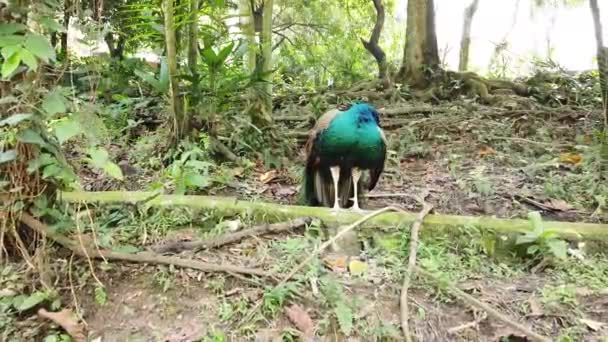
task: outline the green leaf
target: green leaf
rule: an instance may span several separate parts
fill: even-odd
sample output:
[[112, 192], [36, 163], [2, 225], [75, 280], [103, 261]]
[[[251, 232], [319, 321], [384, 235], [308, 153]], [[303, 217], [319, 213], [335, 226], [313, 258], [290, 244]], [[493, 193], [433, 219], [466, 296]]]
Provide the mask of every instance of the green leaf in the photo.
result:
[[15, 114], [1, 121], [0, 122], [0, 127], [7, 125], [10, 126], [14, 126], [25, 120], [29, 119], [32, 115], [31, 113], [18, 113], [20, 114]]
[[88, 149], [88, 153], [91, 158], [91, 162], [94, 167], [101, 169], [103, 169], [109, 158], [108, 152], [103, 148], [97, 148], [93, 147]]
[[10, 58], [6, 59], [2, 65], [1, 73], [2, 77], [6, 79], [9, 76], [16, 70], [19, 65], [21, 61], [20, 55], [15, 53], [16, 54], [12, 54]]
[[158, 81], [159, 87], [158, 91], [163, 92], [163, 93], [168, 91], [170, 84], [170, 78], [168, 66], [166, 59], [167, 58], [161, 58], [160, 68], [159, 79]]
[[44, 101], [42, 105], [43, 110], [49, 115], [53, 115], [66, 112], [67, 108], [65, 104], [63, 95], [57, 91], [51, 91], [47, 96]]
[[28, 66], [30, 70], [36, 70], [38, 67], [38, 63], [34, 55], [29, 51], [25, 49], [22, 49], [18, 52], [22, 61], [22, 62]]
[[123, 180], [124, 178], [122, 172], [122, 171], [118, 165], [110, 161], [107, 161], [103, 168], [104, 171], [109, 175], [114, 178], [119, 180]]
[[547, 245], [552, 254], [558, 258], [562, 259], [566, 259], [567, 255], [568, 244], [565, 241], [561, 240], [552, 240], [547, 242]]
[[2, 56], [5, 60], [8, 59], [14, 54], [21, 50], [23, 50], [22, 49], [21, 45], [8, 45], [4, 47], [3, 47], [1, 51]]
[[0, 25], [0, 35], [11, 35], [18, 32], [26, 30], [27, 28], [25, 25], [16, 23], [3, 23], [1, 24]]
[[80, 125], [74, 120], [69, 119], [67, 120], [63, 120], [57, 123], [54, 127], [54, 131], [57, 138], [60, 144], [62, 144], [66, 141], [73, 137], [82, 133]]
[[537, 240], [537, 238], [535, 235], [531, 234], [524, 234], [526, 235], [521, 235], [517, 237], [516, 241], [516, 245], [531, 243]]
[[162, 88], [158, 80], [156, 80], [152, 74], [139, 70], [135, 69], [134, 72], [136, 75], [149, 85], [153, 87], [156, 90], [160, 92]]
[[532, 245], [527, 248], [527, 253], [531, 255], [537, 253], [540, 249], [541, 248], [537, 245]]
[[20, 142], [25, 143], [35, 144], [41, 146], [46, 146], [47, 144], [45, 140], [40, 136], [40, 134], [28, 128], [18, 133], [17, 138]]
[[20, 311], [21, 312], [29, 309], [41, 303], [42, 302], [47, 299], [47, 295], [45, 293], [41, 292], [35, 292], [26, 298], [20, 303], [16, 306], [16, 310]]
[[65, 30], [63, 26], [57, 22], [54, 18], [46, 16], [42, 17], [39, 21], [41, 25], [47, 29], [52, 32], [65, 32]]
[[534, 230], [539, 235], [542, 233], [543, 229], [542, 218], [539, 212], [538, 211], [534, 211], [529, 213], [528, 214], [528, 218], [531, 223]]
[[213, 50], [210, 47], [206, 47], [202, 49], [202, 52], [201, 57], [204, 63], [208, 65], [210, 67], [215, 67], [217, 59], [217, 56]]
[[207, 187], [209, 184], [207, 178], [199, 174], [193, 173], [188, 173], [184, 178], [184, 180], [187, 186], [193, 186], [201, 188]]
[[224, 63], [229, 55], [232, 51], [234, 46], [234, 42], [231, 42], [230, 44], [222, 49], [217, 56], [217, 63], [220, 64], [224, 64]]
[[17, 155], [17, 152], [13, 149], [14, 150], [3, 151], [5, 152], [0, 152], [0, 164], [7, 162], [9, 162], [16, 159]]
[[48, 40], [48, 39], [43, 36], [36, 34], [29, 34], [26, 39], [25, 44], [25, 48], [42, 60], [48, 62], [49, 60], [54, 61], [56, 58], [55, 51]]
[[11, 45], [19, 45], [23, 43], [24, 41], [25, 36], [19, 35], [8, 35], [4, 36], [0, 36], [0, 48], [3, 47]]
[[350, 335], [353, 328], [353, 322], [354, 316], [352, 311], [350, 307], [346, 305], [343, 301], [338, 301], [334, 311], [336, 315], [340, 328], [346, 336]]

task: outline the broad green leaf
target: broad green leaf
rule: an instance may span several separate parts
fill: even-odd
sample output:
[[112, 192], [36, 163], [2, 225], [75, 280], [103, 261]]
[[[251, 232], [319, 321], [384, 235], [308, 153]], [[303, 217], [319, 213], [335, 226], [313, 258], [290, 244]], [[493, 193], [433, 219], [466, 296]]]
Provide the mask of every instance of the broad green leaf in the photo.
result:
[[46, 153], [41, 153], [37, 158], [33, 159], [28, 162], [27, 173], [31, 173], [36, 171], [42, 167], [50, 164], [55, 163], [55, 160], [50, 154]]
[[103, 148], [98, 148], [94, 147], [88, 149], [88, 153], [91, 159], [91, 162], [94, 167], [101, 169], [103, 169], [109, 158], [108, 152]]
[[25, 143], [35, 144], [40, 146], [44, 146], [48, 144], [44, 141], [44, 140], [40, 135], [40, 134], [31, 129], [27, 129], [19, 132], [17, 136], [17, 138], [20, 142]]
[[16, 151], [13, 149], [14, 150], [3, 151], [5, 152], [0, 152], [0, 164], [7, 162], [9, 162], [16, 159], [17, 155]]
[[60, 175], [63, 171], [63, 169], [58, 165], [54, 163], [52, 164], [47, 165], [43, 168], [42, 177], [44, 179], [46, 179]]
[[189, 173], [185, 176], [184, 180], [188, 186], [195, 186], [201, 188], [207, 187], [209, 183], [207, 179], [207, 178], [199, 174], [193, 173]]
[[152, 74], [139, 70], [134, 70], [134, 73], [145, 82], [147, 83], [158, 91], [160, 92], [162, 88], [159, 83], [158, 80], [156, 80]]
[[55, 51], [48, 40], [48, 39], [43, 36], [36, 34], [29, 34], [26, 39], [25, 44], [25, 48], [42, 60], [48, 62], [49, 60], [54, 61], [56, 58]]
[[349, 336], [353, 328], [353, 322], [354, 316], [351, 308], [346, 305], [342, 300], [338, 301], [334, 311], [336, 315], [340, 328], [345, 335]]
[[29, 309], [39, 304], [44, 301], [47, 297], [46, 293], [40, 292], [35, 292], [26, 298], [14, 308], [21, 312]]
[[23, 63], [28, 66], [30, 70], [36, 70], [38, 66], [38, 63], [35, 56], [29, 51], [25, 49], [22, 49], [18, 52]]
[[227, 46], [225, 47], [218, 53], [217, 58], [217, 63], [220, 64], [224, 64], [224, 63], [229, 55], [232, 51], [234, 46], [234, 42], [232, 42]]
[[7, 78], [16, 70], [20, 63], [21, 62], [20, 55], [15, 53], [10, 58], [6, 59], [2, 65], [1, 74], [2, 74], [2, 78]]
[[[16, 23], [3, 23], [1, 24], [0, 25], [0, 35], [11, 35], [17, 32], [23, 31], [28, 28], [25, 25]], [[0, 40], [2, 39], [1, 37]]]
[[53, 18], [52, 17], [44, 16], [39, 21], [41, 25], [47, 29], [52, 32], [65, 32], [65, 28], [60, 24]]
[[517, 237], [516, 241], [516, 245], [531, 243], [537, 240], [537, 237], [533, 235], [529, 235], [528, 234], [524, 235], [521, 235]]
[[17, 44], [19, 45], [8, 45], [2, 48], [1, 53], [2, 56], [5, 60], [10, 58], [11, 56], [21, 50], [23, 50], [22, 49], [21, 45]]
[[561, 240], [552, 240], [548, 242], [547, 243], [547, 247], [548, 245], [550, 251], [557, 257], [561, 259], [565, 259], [567, 256], [568, 245], [565, 241]]
[[114, 178], [119, 180], [123, 180], [124, 178], [122, 172], [122, 171], [118, 165], [110, 161], [107, 161], [103, 168], [104, 171], [109, 175]]
[[537, 253], [540, 249], [541, 248], [537, 245], [532, 245], [527, 248], [527, 253], [532, 255], [533, 254]]
[[46, 97], [42, 105], [43, 110], [49, 115], [53, 115], [66, 112], [67, 108], [65, 104], [63, 95], [57, 91], [51, 91]]
[[7, 35], [5, 36], [0, 36], [0, 48], [11, 45], [19, 45], [23, 43], [25, 38], [25, 36], [19, 35]]
[[542, 218], [539, 212], [537, 211], [533, 211], [528, 214], [528, 218], [531, 223], [534, 230], [536, 232], [540, 235], [540, 234], [543, 230]]
[[60, 144], [62, 144], [66, 141], [73, 137], [82, 133], [82, 130], [79, 124], [73, 120], [69, 119], [67, 120], [63, 120], [57, 123], [54, 127], [55, 136], [56, 136]]
[[202, 49], [202, 53], [201, 55], [203, 62], [209, 66], [210, 67], [215, 67], [217, 59], [217, 56], [215, 52], [210, 47], [206, 47]]
[[160, 88], [156, 90], [158, 90], [163, 93], [168, 91], [170, 84], [170, 78], [168, 66], [166, 59], [167, 58], [161, 58], [160, 68], [159, 79], [158, 81]]
[[19, 113], [21, 114], [16, 114], [12, 115], [5, 119], [1, 121], [0, 122], [0, 127], [7, 125], [12, 126], [14, 126], [25, 120], [29, 119], [32, 115], [32, 114], [27, 113], [29, 114]]

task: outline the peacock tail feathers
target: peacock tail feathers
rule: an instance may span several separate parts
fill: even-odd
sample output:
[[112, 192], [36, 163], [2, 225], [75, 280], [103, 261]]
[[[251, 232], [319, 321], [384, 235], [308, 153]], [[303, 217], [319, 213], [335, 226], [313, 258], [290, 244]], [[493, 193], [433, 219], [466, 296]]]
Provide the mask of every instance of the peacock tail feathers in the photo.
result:
[[[374, 188], [383, 170], [386, 153], [386, 139], [379, 125], [378, 112], [367, 103], [357, 103], [341, 110], [335, 109], [323, 114], [317, 121], [309, 136], [305, 147], [307, 159], [303, 176], [300, 202], [307, 205], [332, 207], [334, 200], [334, 188], [330, 170], [330, 166], [340, 166], [340, 174], [338, 188], [340, 207], [349, 207], [352, 203], [351, 199], [354, 193], [351, 175], [353, 167], [369, 171], [369, 181], [366, 186], [370, 190]], [[360, 179], [358, 186], [358, 198], [363, 194], [363, 183]]]

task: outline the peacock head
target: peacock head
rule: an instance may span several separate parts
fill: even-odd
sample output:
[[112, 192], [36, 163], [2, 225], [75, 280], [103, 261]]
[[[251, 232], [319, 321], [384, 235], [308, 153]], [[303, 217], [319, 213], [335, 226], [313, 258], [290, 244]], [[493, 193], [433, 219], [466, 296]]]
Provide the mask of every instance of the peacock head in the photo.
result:
[[369, 122], [373, 120], [378, 125], [380, 124], [379, 119], [379, 114], [377, 110], [371, 105], [367, 103], [363, 102], [359, 102], [352, 105], [352, 106], [349, 110], [356, 112], [359, 116], [359, 119], [364, 122]]

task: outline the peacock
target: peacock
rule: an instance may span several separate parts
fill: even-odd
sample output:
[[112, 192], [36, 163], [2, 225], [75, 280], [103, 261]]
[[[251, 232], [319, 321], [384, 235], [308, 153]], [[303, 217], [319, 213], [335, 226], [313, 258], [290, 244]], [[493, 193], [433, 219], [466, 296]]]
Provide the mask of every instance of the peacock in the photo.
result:
[[303, 194], [306, 205], [332, 207], [335, 212], [349, 206], [352, 200], [352, 210], [360, 211], [359, 201], [362, 171], [369, 170], [370, 177], [367, 189], [371, 190], [375, 187], [383, 170], [386, 157], [386, 138], [380, 126], [378, 113], [374, 107], [367, 103], [356, 103], [343, 110], [333, 109], [323, 114], [317, 121], [309, 136], [305, 146], [306, 156], [306, 163], [303, 182]]

